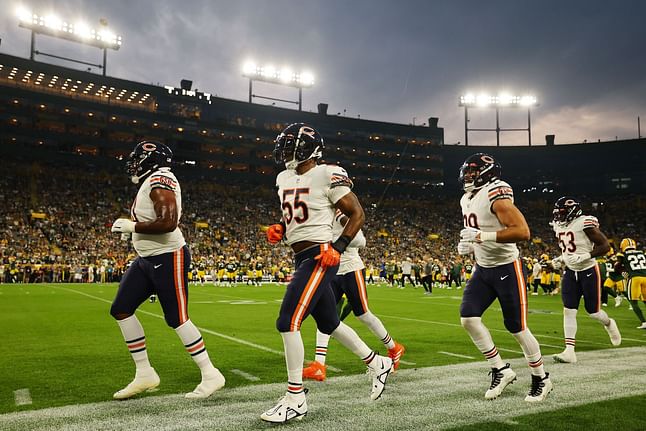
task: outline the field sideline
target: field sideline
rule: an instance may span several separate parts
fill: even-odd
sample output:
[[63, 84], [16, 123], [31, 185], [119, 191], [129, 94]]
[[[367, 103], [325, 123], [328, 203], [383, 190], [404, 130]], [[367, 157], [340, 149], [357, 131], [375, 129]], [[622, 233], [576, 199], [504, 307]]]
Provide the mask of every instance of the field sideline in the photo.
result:
[[[0, 285], [0, 321], [5, 331], [3, 354], [0, 358], [0, 377], [4, 383], [0, 398], [0, 429], [250, 429], [264, 427], [257, 416], [284, 392], [285, 373], [281, 339], [273, 327], [284, 286], [238, 287], [190, 286], [190, 318], [201, 328], [211, 357], [227, 378], [227, 388], [206, 401], [190, 404], [176, 395], [190, 390], [199, 382], [199, 372], [185, 353], [173, 330], [165, 326], [159, 304], [145, 303], [137, 314], [146, 330], [150, 359], [163, 380], [158, 392], [125, 402], [110, 402], [111, 394], [131, 380], [134, 370], [117, 326], [107, 312], [117, 285]], [[528, 406], [521, 400], [529, 385], [529, 375], [517, 343], [505, 330], [495, 305], [484, 317], [504, 358], [511, 359], [520, 377], [507, 396], [490, 404], [481, 398], [488, 384], [487, 367], [459, 323], [460, 290], [436, 290], [432, 297], [423, 297], [421, 288], [401, 290], [370, 286], [369, 293], [372, 312], [380, 316], [392, 335], [408, 347], [401, 370], [391, 381], [383, 400], [371, 404], [367, 396], [369, 388], [361, 362], [334, 341], [330, 344], [328, 383], [305, 383], [311, 389], [309, 417], [293, 428], [330, 430], [375, 427], [391, 429], [445, 429], [475, 425], [479, 430], [512, 425], [514, 430], [545, 417], [536, 411], [556, 411], [577, 404], [575, 422], [581, 424], [590, 419], [587, 431], [602, 423], [618, 426], [616, 415], [595, 406], [594, 402], [633, 396], [617, 402], [623, 411], [639, 411], [646, 398], [646, 377], [642, 371], [646, 344], [646, 332], [635, 329], [638, 319], [625, 307], [606, 309], [617, 321], [624, 338], [622, 348], [612, 349], [605, 331], [581, 311], [577, 343], [578, 365], [553, 364], [549, 356], [562, 350], [561, 305], [558, 297], [530, 297], [528, 323], [542, 345], [547, 367], [555, 382], [555, 393], [540, 407]], [[302, 327], [307, 360], [313, 357], [314, 327], [309, 318]], [[346, 319], [373, 348], [384, 351], [383, 346], [353, 317]], [[645, 429], [644, 424], [626, 417], [620, 429]]]

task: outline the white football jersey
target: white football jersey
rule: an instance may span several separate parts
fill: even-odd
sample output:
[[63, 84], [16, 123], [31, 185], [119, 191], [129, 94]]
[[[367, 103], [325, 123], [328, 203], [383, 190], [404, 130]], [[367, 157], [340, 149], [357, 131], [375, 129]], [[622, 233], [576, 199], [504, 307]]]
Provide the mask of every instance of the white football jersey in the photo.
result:
[[302, 241], [309, 241], [319, 243], [331, 242], [333, 238], [332, 228], [335, 212], [335, 203], [344, 196], [351, 191], [352, 182], [343, 168], [333, 165], [320, 164], [314, 167], [302, 175], [298, 175], [295, 170], [285, 170], [278, 174], [276, 184], [283, 211], [283, 221], [286, 227], [286, 232], [283, 239], [289, 245]]
[[[345, 251], [341, 255], [339, 268], [336, 275], [344, 275], [348, 273], [363, 269], [365, 266], [359, 254], [359, 248], [365, 247], [366, 243], [366, 239], [362, 231], [360, 229], [359, 231], [348, 245]], [[345, 227], [339, 222], [342, 216], [341, 212], [337, 210], [333, 225], [333, 239], [336, 241], [341, 235]]]
[[[169, 168], [165, 167], [157, 170], [142, 182], [134, 202], [131, 208], [131, 218], [135, 221], [154, 221], [157, 217], [154, 208], [153, 202], [150, 196], [151, 191], [156, 188], [160, 188], [173, 191], [176, 199], [178, 214], [178, 222], [181, 217], [182, 210], [181, 201], [181, 189], [179, 183]], [[132, 236], [133, 245], [139, 256], [145, 257], [158, 255], [175, 251], [184, 246], [186, 243], [181, 231], [178, 226], [174, 231], [162, 234], [151, 234], [133, 233]]]
[[[473, 193], [465, 193], [460, 201], [465, 227], [473, 227], [485, 232], [495, 232], [505, 228], [492, 211], [492, 204], [499, 199], [509, 199], [513, 201], [513, 190], [509, 184], [501, 180], [494, 180]], [[474, 243], [474, 252], [477, 265], [487, 268], [509, 264], [518, 258], [519, 252], [515, 243], [500, 243], [490, 241], [479, 243]]]
[[[558, 243], [563, 255], [581, 255], [592, 252], [594, 244], [583, 230], [590, 228], [599, 228], [599, 223], [596, 217], [584, 215], [582, 215], [567, 223], [554, 223], [553, 227]], [[596, 260], [592, 257], [574, 265], [567, 265], [568, 268], [574, 271], [581, 271], [589, 269], [596, 265]]]

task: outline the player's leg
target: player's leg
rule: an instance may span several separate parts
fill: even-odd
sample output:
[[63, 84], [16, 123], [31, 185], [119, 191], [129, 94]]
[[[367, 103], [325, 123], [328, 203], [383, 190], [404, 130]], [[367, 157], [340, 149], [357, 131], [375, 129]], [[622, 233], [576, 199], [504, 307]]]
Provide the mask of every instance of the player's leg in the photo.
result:
[[[298, 253], [295, 257], [296, 269], [291, 280], [287, 285], [276, 323], [276, 328], [280, 332], [283, 342], [288, 376], [287, 389], [285, 396], [280, 399], [277, 405], [262, 414], [261, 419], [270, 422], [284, 422], [294, 419], [302, 418], [307, 412], [307, 406], [303, 384], [303, 370], [304, 348], [300, 331], [301, 323], [316, 307], [321, 298], [330, 295], [332, 308], [331, 313], [338, 322], [338, 317], [335, 311], [333, 295], [329, 285], [339, 266], [324, 268], [313, 258], [321, 252], [317, 246]], [[322, 332], [328, 332], [316, 321]]]
[[184, 397], [194, 399], [207, 397], [225, 385], [225, 379], [218, 369], [213, 366], [200, 331], [190, 319], [188, 315], [188, 280], [187, 275], [191, 257], [187, 245], [173, 252], [146, 258], [150, 265], [151, 277], [155, 286], [167, 325], [175, 330], [186, 350], [200, 370], [201, 374], [201, 381], [192, 392], [186, 393]]
[[[315, 358], [307, 367], [303, 368], [303, 379], [311, 379], [319, 381], [324, 381], [326, 378], [326, 360], [330, 336], [329, 334], [323, 332], [317, 327], [316, 335]], [[343, 277], [336, 274], [330, 282], [329, 287], [332, 291], [335, 299], [337, 316], [340, 316], [342, 312], [345, 301], [343, 297], [342, 281]]]
[[146, 261], [138, 257], [130, 266], [120, 282], [118, 291], [111, 307], [110, 314], [116, 319], [136, 367], [136, 375], [132, 382], [122, 389], [118, 391], [112, 396], [116, 399], [124, 399], [129, 398], [141, 392], [157, 387], [160, 381], [159, 377], [150, 364], [147, 353], [144, 329], [134, 313], [138, 306], [146, 300], [153, 291], [153, 286], [144, 269]]
[[518, 259], [512, 263], [495, 268], [495, 288], [501, 307], [504, 318], [505, 327], [515, 337], [522, 349], [531, 371], [532, 377], [531, 388], [524, 401], [531, 402], [541, 402], [552, 389], [552, 384], [549, 378], [549, 374], [544, 371], [543, 360], [539, 344], [527, 326], [527, 292], [524, 280], [522, 262]]
[[363, 270], [359, 270], [343, 275], [343, 288], [354, 313], [357, 318], [368, 327], [368, 328], [384, 345], [388, 351], [388, 355], [393, 361], [395, 371], [399, 366], [399, 361], [405, 350], [404, 346], [394, 341], [380, 320], [369, 310], [367, 290], [365, 284]]
[[627, 279], [626, 290], [627, 298], [631, 306], [633, 311], [639, 320], [641, 325], [636, 328], [641, 329], [646, 329], [646, 320], [642, 311], [639, 306], [639, 300], [642, 299], [641, 294], [641, 288], [640, 284], [635, 281], [636, 277], [632, 277]]
[[602, 294], [601, 279], [601, 274], [597, 263], [593, 268], [578, 273], [583, 291], [585, 309], [589, 313], [590, 317], [598, 321], [603, 325], [609, 336], [613, 346], [619, 346], [621, 343], [621, 336], [616, 323], [614, 319], [609, 318], [607, 314], [601, 307], [601, 298]]
[[564, 274], [562, 285], [561, 297], [563, 305], [563, 322], [565, 347], [564, 351], [553, 356], [554, 361], [562, 363], [577, 363], [575, 351], [577, 327], [577, 315], [581, 297], [583, 293], [579, 280], [577, 280], [577, 275], [574, 271], [567, 269]]
[[491, 367], [492, 380], [489, 388], [485, 394], [485, 399], [495, 399], [501, 394], [505, 387], [515, 380], [516, 375], [508, 364], [504, 363], [494, 343], [489, 331], [482, 322], [481, 317], [484, 312], [493, 302], [496, 296], [495, 292], [485, 280], [485, 275], [490, 270], [477, 266], [465, 287], [460, 308], [461, 324], [467, 332], [475, 345], [481, 352]]

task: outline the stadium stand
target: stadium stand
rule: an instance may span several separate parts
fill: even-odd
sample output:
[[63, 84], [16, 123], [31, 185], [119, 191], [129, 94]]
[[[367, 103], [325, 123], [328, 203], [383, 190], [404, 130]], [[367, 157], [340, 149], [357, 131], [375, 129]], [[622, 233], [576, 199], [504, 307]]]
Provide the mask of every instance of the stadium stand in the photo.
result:
[[[124, 159], [138, 140], [147, 139], [163, 141], [173, 149], [184, 193], [184, 211], [182, 227], [193, 250], [195, 266], [207, 272], [232, 258], [244, 266], [261, 257], [268, 277], [291, 265], [291, 254], [286, 247], [268, 247], [261, 227], [280, 219], [273, 184], [277, 170], [271, 156], [275, 136], [288, 122], [303, 121], [315, 125], [326, 139], [325, 161], [343, 165], [353, 178], [367, 213], [366, 230], [369, 246], [364, 252], [368, 264], [378, 271], [388, 263], [398, 264], [409, 257], [420, 267], [430, 259], [439, 259], [445, 267], [456, 261], [455, 246], [461, 224], [457, 170], [466, 156], [484, 148], [444, 145], [443, 129], [430, 119], [429, 126], [403, 125], [291, 110], [219, 98], [206, 93], [126, 81], [0, 54], [0, 149], [4, 174], [0, 180], [3, 214], [0, 220], [1, 273], [4, 282], [117, 280], [134, 254], [130, 245], [109, 232], [109, 223], [117, 216], [127, 214], [134, 191], [124, 171]], [[646, 210], [645, 181], [646, 139], [587, 144], [528, 147], [487, 148], [503, 165], [503, 176], [513, 184], [520, 209], [527, 215], [534, 239], [522, 250], [529, 257], [556, 250], [548, 224], [553, 201], [563, 193], [576, 194], [599, 219], [604, 231], [616, 241], [627, 234], [644, 245], [646, 225], [640, 216]]]

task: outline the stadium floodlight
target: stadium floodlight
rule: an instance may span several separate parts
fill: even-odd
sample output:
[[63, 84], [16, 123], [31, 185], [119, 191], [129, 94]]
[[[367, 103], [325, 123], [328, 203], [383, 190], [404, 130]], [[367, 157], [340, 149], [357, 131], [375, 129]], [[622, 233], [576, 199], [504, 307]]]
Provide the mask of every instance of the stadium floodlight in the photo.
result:
[[[102, 68], [104, 77], [106, 73], [106, 65], [107, 49], [119, 50], [122, 45], [122, 36], [118, 35], [108, 28], [107, 25], [102, 25], [97, 29], [92, 28], [81, 20], [73, 23], [61, 18], [53, 12], [46, 15], [41, 15], [30, 10], [23, 6], [16, 8], [16, 15], [18, 19], [20, 27], [25, 28], [31, 31], [31, 42], [30, 59], [34, 61], [34, 54], [43, 55], [65, 60]], [[95, 47], [103, 50], [103, 64], [99, 65], [41, 52], [35, 50], [35, 34], [42, 34]]]
[[[476, 95], [472, 92], [468, 92], [460, 96], [458, 106], [464, 107], [465, 117], [465, 145], [468, 145], [468, 131], [496, 131], [497, 145], [500, 146], [500, 131], [528, 131], [528, 143], [531, 147], [531, 116], [530, 111], [531, 107], [537, 106], [537, 96], [529, 94], [520, 95], [514, 95], [506, 91], [502, 91], [495, 95], [491, 95], [485, 92], [480, 93]], [[499, 123], [499, 109], [502, 108], [527, 108], [527, 128], [501, 129]], [[496, 112], [496, 129], [491, 129], [469, 128], [468, 108], [495, 108]]]
[[[249, 102], [251, 103], [254, 97], [290, 103], [298, 104], [300, 110], [302, 110], [302, 89], [313, 87], [315, 80], [314, 74], [310, 71], [304, 70], [296, 73], [291, 67], [285, 66], [278, 68], [271, 64], [260, 65], [250, 59], [243, 63], [241, 75], [249, 79]], [[266, 97], [253, 94], [253, 81], [259, 81], [287, 86], [298, 88], [299, 94], [299, 101], [295, 101]]]

